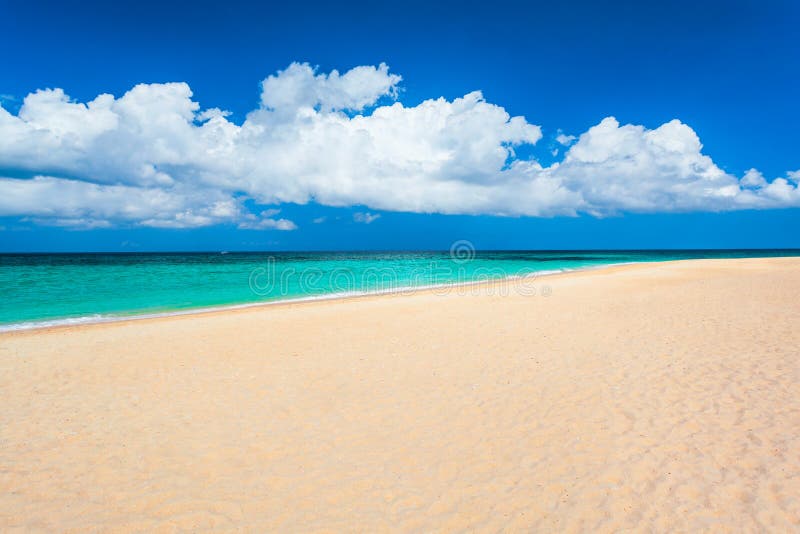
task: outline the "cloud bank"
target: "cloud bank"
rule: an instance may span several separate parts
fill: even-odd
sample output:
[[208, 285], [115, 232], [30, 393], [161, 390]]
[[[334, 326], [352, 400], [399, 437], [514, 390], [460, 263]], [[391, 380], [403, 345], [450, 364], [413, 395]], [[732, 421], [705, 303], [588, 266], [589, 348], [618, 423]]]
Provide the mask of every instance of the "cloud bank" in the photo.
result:
[[476, 91], [450, 101], [438, 97], [408, 108], [398, 101], [400, 78], [385, 65], [356, 67], [346, 72], [321, 73], [307, 64], [295, 63], [262, 81], [259, 105], [237, 125], [223, 109], [202, 109], [186, 83], [139, 84], [118, 98], [105, 93], [86, 103], [73, 101], [62, 89], [39, 90], [26, 96], [16, 115], [0, 106], [0, 216], [22, 216], [43, 224], [82, 227], [124, 225], [175, 228], [230, 224], [246, 229], [294, 230], [297, 226], [266, 205], [314, 202], [331, 206], [363, 206], [375, 210], [454, 214], [487, 214], [508, 216], [607, 215], [625, 212], [715, 211], [800, 206], [800, 170], [769, 180], [754, 168], [740, 178], [724, 172], [702, 150], [700, 139], [690, 127], [675, 119], [652, 130], [608, 117], [579, 136], [559, 133], [557, 141], [565, 147], [562, 160], [549, 166], [516, 155], [517, 147], [536, 144], [542, 137], [541, 128], [520, 116], [514, 117]]

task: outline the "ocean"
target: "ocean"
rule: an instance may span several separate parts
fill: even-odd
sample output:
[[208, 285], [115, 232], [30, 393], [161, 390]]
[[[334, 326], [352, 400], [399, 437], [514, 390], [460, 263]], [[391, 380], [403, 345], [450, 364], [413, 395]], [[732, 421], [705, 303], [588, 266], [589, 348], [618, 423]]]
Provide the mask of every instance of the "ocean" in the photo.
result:
[[478, 281], [520, 276], [533, 277], [532, 290], [547, 291], [545, 274], [616, 264], [700, 258], [722, 258], [800, 256], [800, 250], [663, 250], [629, 251], [476, 251], [465, 241], [455, 243], [450, 251], [388, 252], [263, 252], [143, 253], [0, 254], [0, 331], [55, 325], [107, 321], [125, 317], [183, 313], [194, 310], [301, 299], [333, 298], [337, 296], [397, 291], [428, 286], [447, 288]]

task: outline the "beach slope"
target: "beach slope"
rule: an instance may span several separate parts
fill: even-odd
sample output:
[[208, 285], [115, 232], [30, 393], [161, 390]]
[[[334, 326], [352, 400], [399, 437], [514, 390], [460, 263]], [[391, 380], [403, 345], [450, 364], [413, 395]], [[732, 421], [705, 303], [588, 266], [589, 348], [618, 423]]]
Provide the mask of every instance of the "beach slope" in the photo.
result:
[[451, 531], [476, 530], [609, 531], [630, 528], [660, 530], [797, 530], [800, 523], [800, 258], [703, 260], [631, 265], [466, 288], [283, 305], [0, 335], [0, 530], [70, 531], [241, 530], [250, 531]]

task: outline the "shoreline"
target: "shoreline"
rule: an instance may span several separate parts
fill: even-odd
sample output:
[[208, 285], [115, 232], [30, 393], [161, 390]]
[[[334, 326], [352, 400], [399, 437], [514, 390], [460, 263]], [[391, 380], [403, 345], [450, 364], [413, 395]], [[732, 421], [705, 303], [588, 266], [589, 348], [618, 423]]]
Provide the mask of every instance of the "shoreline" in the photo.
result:
[[408, 286], [370, 291], [357, 291], [293, 297], [283, 299], [225, 304], [147, 313], [132, 313], [128, 315], [103, 315], [57, 318], [4, 324], [0, 324], [0, 337], [21, 333], [87, 327], [139, 321], [144, 321], [241, 311], [277, 306], [288, 306], [387, 296], [407, 296], [440, 290], [457, 290], [461, 288], [488, 285], [504, 285], [520, 281], [598, 271], [604, 271], [628, 266], [669, 264], [687, 262], [725, 261], [743, 259], [771, 259], [794, 258], [799, 256], [768, 256], [747, 258], [699, 258], [653, 261], [618, 262], [614, 263], [556, 270], [546, 270], [522, 276], [514, 275], [489, 279], [415, 286]]
[[377, 296], [397, 296], [412, 295], [420, 292], [456, 289], [473, 286], [511, 283], [516, 280], [527, 280], [573, 273], [605, 269], [628, 265], [667, 263], [674, 261], [696, 261], [694, 260], [669, 260], [658, 261], [622, 262], [582, 267], [540, 271], [526, 275], [509, 275], [492, 279], [483, 279], [471, 281], [400, 287], [387, 289], [331, 293], [311, 296], [300, 296], [264, 301], [245, 302], [171, 310], [161, 312], [141, 313], [134, 312], [129, 315], [100, 315], [56, 318], [14, 323], [0, 324], [0, 336], [11, 333], [86, 326], [124, 322], [187, 316], [248, 309], [280, 305], [292, 305], [317, 302], [345, 300]]

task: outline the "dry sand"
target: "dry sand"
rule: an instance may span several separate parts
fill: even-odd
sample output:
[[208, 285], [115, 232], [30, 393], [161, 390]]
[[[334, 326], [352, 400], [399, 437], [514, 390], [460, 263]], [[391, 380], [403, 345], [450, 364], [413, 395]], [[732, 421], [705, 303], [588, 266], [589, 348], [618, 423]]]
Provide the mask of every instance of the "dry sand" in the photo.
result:
[[623, 529], [670, 531], [788, 531], [800, 526], [800, 258], [692, 261], [628, 266], [549, 277], [535, 282], [552, 288], [551, 296], [501, 295], [497, 284], [446, 296], [431, 292], [299, 304], [0, 335], [0, 530], [105, 531], [239, 530], [244, 531], [609, 531]]

